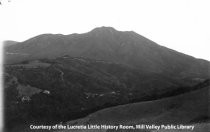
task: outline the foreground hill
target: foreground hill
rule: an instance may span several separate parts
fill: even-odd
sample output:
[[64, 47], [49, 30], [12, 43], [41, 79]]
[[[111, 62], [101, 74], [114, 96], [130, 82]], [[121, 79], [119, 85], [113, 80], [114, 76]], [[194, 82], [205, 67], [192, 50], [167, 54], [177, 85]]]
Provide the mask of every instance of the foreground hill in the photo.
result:
[[[68, 125], [93, 124], [112, 124], [117, 125], [121, 124], [126, 125], [149, 124], [166, 124], [164, 125], [170, 124], [174, 124], [195, 125], [193, 132], [205, 132], [209, 130], [210, 126], [209, 122], [210, 120], [210, 102], [209, 91], [210, 87], [208, 86], [203, 88], [187, 93], [176, 96], [171, 97], [153, 101], [147, 101], [143, 102], [124, 105], [114, 107], [101, 110], [88, 116], [84, 118], [68, 122], [67, 123]], [[163, 129], [159, 132], [188, 132], [193, 130], [165, 130]], [[142, 130], [136, 129], [138, 130], [129, 130], [135, 132], [148, 132], [153, 130]], [[98, 131], [100, 130], [89, 130], [90, 132]], [[71, 130], [65, 130], [59, 132], [66, 132]], [[111, 132], [113, 130], [107, 130], [107, 132]], [[124, 130], [125, 132], [130, 131], [128, 130]], [[105, 129], [100, 131], [106, 131]], [[123, 131], [122, 129], [117, 131]], [[82, 130], [85, 131], [89, 132], [87, 130]]]
[[63, 35], [59, 34], [46, 34], [40, 35], [20, 43], [6, 47], [5, 50], [5, 63], [16, 63], [25, 60], [48, 58], [55, 58], [67, 55], [74, 57], [83, 57], [92, 59], [110, 61], [116, 63], [120, 63], [146, 71], [165, 74], [171, 74], [168, 76], [173, 76], [179, 78], [183, 78], [183, 79], [191, 77], [198, 78], [204, 78], [209, 77], [208, 70], [209, 72], [210, 64], [208, 61], [197, 59], [187, 55], [178, 52], [159, 45], [152, 41], [132, 31], [128, 31], [124, 32], [118, 31], [113, 28], [109, 27], [99, 27], [101, 28], [96, 28], [89, 32], [88, 33], [80, 34]]

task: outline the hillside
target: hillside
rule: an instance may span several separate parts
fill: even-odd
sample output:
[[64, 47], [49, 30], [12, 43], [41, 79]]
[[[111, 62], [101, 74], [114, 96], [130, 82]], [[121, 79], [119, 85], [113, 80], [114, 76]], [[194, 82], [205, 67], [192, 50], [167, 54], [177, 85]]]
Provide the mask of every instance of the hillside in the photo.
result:
[[[210, 115], [209, 109], [210, 107], [209, 102], [210, 104], [209, 91], [209, 86], [192, 92], [184, 94], [167, 98], [162, 99], [153, 101], [147, 101], [138, 103], [123, 105], [105, 109], [92, 114], [84, 118], [68, 122], [66, 123], [70, 125], [89, 124], [114, 124], [116, 125], [121, 124], [126, 125], [147, 124], [157, 124], [155, 125], [162, 124], [188, 124], [195, 125], [195, 132], [201, 132], [207, 131], [210, 127], [209, 123]], [[160, 130], [160, 132], [188, 132], [188, 130], [164, 130]], [[137, 131], [138, 132], [150, 132], [146, 130], [136, 130], [130, 130], [133, 132]], [[107, 132], [111, 132], [111, 130], [107, 130]], [[67, 132], [65, 131], [59, 131], [62, 132]], [[95, 132], [93, 130], [90, 132]], [[96, 132], [100, 130], [95, 130]], [[100, 131], [105, 131], [104, 129]], [[124, 130], [125, 132], [129, 130]], [[124, 131], [120, 130], [118, 131]]]
[[6, 112], [5, 114], [6, 124], [14, 126], [18, 125], [20, 123], [26, 124], [32, 122], [38, 122], [53, 123], [75, 119], [86, 116], [86, 115], [101, 109], [113, 106], [135, 102], [159, 99], [184, 93], [205, 87], [206, 85], [210, 85], [208, 81], [202, 82], [194, 81], [196, 82], [187, 81], [164, 77], [157, 74], [152, 74], [147, 72], [134, 69], [126, 66], [105, 61], [100, 61], [82, 58], [77, 58], [66, 56], [55, 59], [46, 59], [30, 61], [26, 61], [18, 64], [6, 65], [5, 70], [5, 107]]

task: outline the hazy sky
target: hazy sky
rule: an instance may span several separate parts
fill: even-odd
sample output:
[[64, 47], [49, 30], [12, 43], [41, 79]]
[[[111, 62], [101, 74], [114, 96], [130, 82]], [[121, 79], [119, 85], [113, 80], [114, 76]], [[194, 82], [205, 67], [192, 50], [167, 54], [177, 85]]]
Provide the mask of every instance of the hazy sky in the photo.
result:
[[34, 36], [45, 33], [59, 33], [63, 34], [80, 33], [88, 32], [90, 30], [96, 27], [105, 26], [111, 26], [118, 30], [132, 30], [162, 45], [196, 57], [210, 60], [210, 56], [209, 52], [210, 48], [210, 0], [9, 0], [2, 0], [2, 5], [0, 5], [0, 18], [1, 16], [0, 25], [0, 40], [8, 40], [23, 41]]

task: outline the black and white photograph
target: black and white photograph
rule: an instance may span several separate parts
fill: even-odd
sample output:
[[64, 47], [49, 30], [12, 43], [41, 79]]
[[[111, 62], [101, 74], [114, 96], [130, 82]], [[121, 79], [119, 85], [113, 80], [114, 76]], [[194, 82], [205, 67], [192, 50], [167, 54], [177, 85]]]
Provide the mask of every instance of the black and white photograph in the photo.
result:
[[0, 132], [208, 132], [210, 128], [210, 6], [210, 0], [0, 0], [0, 26], [1, 57], [0, 126]]

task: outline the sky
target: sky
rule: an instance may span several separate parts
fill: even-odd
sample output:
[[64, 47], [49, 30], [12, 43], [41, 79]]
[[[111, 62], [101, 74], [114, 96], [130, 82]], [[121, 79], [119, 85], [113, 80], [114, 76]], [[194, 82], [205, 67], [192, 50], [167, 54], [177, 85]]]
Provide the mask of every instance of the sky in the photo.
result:
[[210, 48], [210, 0], [0, 0], [0, 42], [6, 40], [23, 41], [40, 34], [47, 33], [63, 34], [80, 33], [85, 33], [97, 27], [105, 26], [109, 26], [121, 31], [134, 31], [154, 41], [159, 44], [195, 57], [210, 60], [210, 56], [209, 52]]

